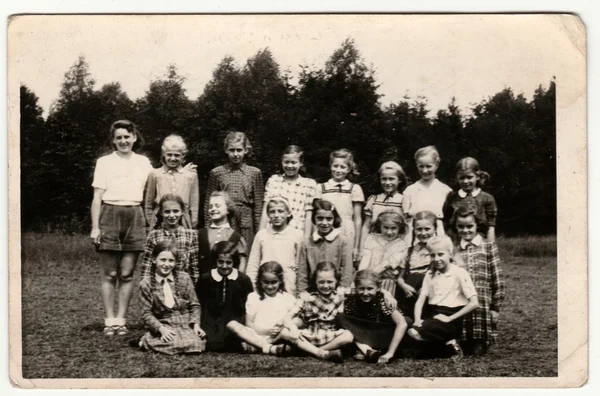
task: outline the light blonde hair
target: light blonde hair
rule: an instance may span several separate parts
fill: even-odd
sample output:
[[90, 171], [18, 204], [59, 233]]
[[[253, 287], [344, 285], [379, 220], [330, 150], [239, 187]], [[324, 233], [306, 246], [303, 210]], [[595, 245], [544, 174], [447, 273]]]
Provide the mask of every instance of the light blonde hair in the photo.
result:
[[188, 153], [187, 145], [184, 140], [180, 135], [172, 134], [164, 139], [162, 144], [161, 149], [163, 155], [168, 151], [180, 151], [184, 156]]
[[435, 247], [440, 247], [446, 250], [450, 253], [450, 256], [453, 256], [454, 248], [452, 240], [448, 236], [444, 235], [439, 236], [437, 234], [427, 241], [426, 248], [430, 251]]
[[229, 144], [234, 143], [242, 143], [244, 148], [247, 151], [246, 156], [250, 155], [252, 151], [252, 146], [247, 136], [244, 132], [234, 131], [230, 131], [227, 135], [224, 141], [224, 150], [227, 151]]
[[432, 158], [436, 164], [436, 165], [440, 165], [441, 158], [438, 151], [436, 147], [432, 145], [424, 147], [423, 147], [417, 150], [414, 157], [415, 161], [422, 157], [429, 155], [431, 155]]
[[395, 172], [399, 180], [398, 189], [405, 184], [406, 180], [406, 176], [404, 171], [403, 169], [397, 162], [393, 161], [388, 161], [383, 163], [382, 163], [378, 171], [380, 177], [383, 172], [387, 170], [391, 170]]

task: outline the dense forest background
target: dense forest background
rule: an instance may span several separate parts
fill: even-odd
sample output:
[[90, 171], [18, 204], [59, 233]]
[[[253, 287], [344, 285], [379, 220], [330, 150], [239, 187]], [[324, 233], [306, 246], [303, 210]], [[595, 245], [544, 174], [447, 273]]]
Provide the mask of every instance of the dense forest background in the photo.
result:
[[556, 232], [556, 161], [555, 82], [553, 76], [545, 88], [540, 83], [530, 101], [508, 87], [466, 110], [456, 107], [454, 97], [445, 109], [431, 115], [424, 97], [404, 97], [382, 107], [374, 68], [367, 65], [352, 40], [348, 38], [331, 56], [322, 68], [303, 66], [297, 77], [281, 69], [269, 49], [260, 50], [240, 68], [232, 57], [225, 57], [216, 67], [202, 94], [194, 100], [187, 97], [183, 84], [185, 79], [172, 64], [163, 78], [151, 81], [143, 97], [132, 101], [117, 83], [106, 84], [98, 89], [82, 55], [65, 74], [61, 90], [45, 120], [36, 95], [25, 84], [20, 87], [21, 179], [21, 223], [23, 231], [89, 232], [89, 209], [92, 197], [91, 185], [96, 158], [111, 151], [107, 143], [109, 127], [116, 119], [129, 119], [136, 123], [146, 142], [142, 152], [158, 167], [162, 139], [173, 132], [182, 135], [189, 145], [188, 159], [198, 165], [201, 194], [204, 190], [210, 169], [225, 161], [222, 142], [227, 130], [247, 131], [254, 148], [248, 163], [261, 168], [265, 179], [279, 171], [281, 152], [288, 144], [298, 144], [305, 149], [306, 174], [320, 182], [329, 178], [328, 153], [344, 146], [355, 153], [361, 175], [353, 181], [361, 184], [367, 196], [380, 190], [376, 171], [383, 160], [395, 160], [403, 166], [411, 183], [419, 179], [412, 156], [419, 147], [434, 144], [439, 149], [442, 159], [437, 178], [456, 189], [454, 166], [461, 157], [470, 156], [477, 158], [482, 168], [492, 175], [485, 189], [496, 197], [499, 209], [497, 232], [501, 234], [551, 234]]

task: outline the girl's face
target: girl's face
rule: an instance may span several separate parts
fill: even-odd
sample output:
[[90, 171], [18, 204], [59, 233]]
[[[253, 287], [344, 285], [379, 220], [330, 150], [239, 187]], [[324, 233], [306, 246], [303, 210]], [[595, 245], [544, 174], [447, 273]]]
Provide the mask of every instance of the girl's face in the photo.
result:
[[261, 287], [265, 294], [271, 297], [275, 296], [281, 287], [281, 283], [277, 275], [267, 272], [261, 274], [260, 283]]
[[174, 255], [171, 251], [163, 251], [158, 254], [154, 260], [156, 265], [156, 271], [160, 276], [165, 277], [169, 275], [172, 271], [176, 264], [176, 259]]
[[177, 150], [168, 150], [163, 153], [166, 166], [170, 169], [176, 169], [180, 167], [183, 163], [185, 159], [185, 157], [181, 151]]
[[272, 226], [274, 230], [279, 231], [285, 228], [287, 224], [290, 213], [285, 204], [281, 202], [273, 202], [268, 204], [267, 214]]
[[124, 128], [119, 128], [114, 131], [113, 143], [117, 149], [119, 153], [124, 154], [128, 154], [132, 152], [133, 145], [137, 140], [137, 136], [133, 133]]
[[426, 243], [431, 237], [435, 235], [435, 226], [430, 221], [426, 219], [416, 220], [414, 224], [414, 229], [415, 235], [419, 242]]
[[166, 200], [163, 204], [161, 208], [161, 217], [162, 215], [164, 225], [168, 228], [176, 228], [180, 225], [181, 219], [183, 215], [183, 211], [181, 206], [178, 202], [174, 201], [170, 201]]
[[467, 192], [471, 192], [476, 188], [478, 180], [478, 176], [473, 172], [469, 170], [459, 171], [457, 177], [460, 186], [463, 191]]
[[459, 236], [465, 241], [469, 242], [473, 240], [477, 234], [477, 225], [475, 220], [473, 216], [469, 216], [465, 217], [458, 217], [456, 220], [456, 226]]
[[317, 232], [321, 235], [327, 235], [333, 230], [334, 226], [334, 216], [332, 211], [322, 210], [324, 209], [319, 209], [315, 214], [315, 224], [317, 228]]
[[373, 300], [377, 293], [380, 289], [374, 281], [370, 279], [362, 279], [356, 286], [357, 292], [363, 302], [369, 302]]
[[329, 296], [335, 291], [337, 283], [334, 272], [332, 271], [321, 271], [316, 274], [316, 279], [315, 279], [317, 291], [324, 296]]
[[397, 192], [400, 180], [397, 173], [393, 170], [384, 170], [380, 175], [380, 180], [381, 186], [383, 190], [386, 194], [391, 194]]
[[392, 241], [398, 238], [399, 234], [399, 225], [392, 221], [387, 220], [389, 221], [383, 221], [381, 224], [381, 234], [387, 242]]
[[227, 146], [226, 153], [228, 156], [230, 163], [237, 165], [243, 163], [244, 158], [248, 151], [247, 150], [243, 142], [230, 142]]
[[282, 158], [282, 166], [284, 173], [285, 177], [292, 178], [296, 178], [298, 175], [298, 173], [303, 164], [300, 159], [300, 155], [295, 153], [288, 154], [284, 154]]
[[231, 254], [218, 254], [216, 266], [218, 272], [221, 276], [226, 277], [232, 273], [234, 265], [234, 261]]
[[438, 165], [431, 154], [430, 154], [420, 157], [416, 160], [416, 164], [420, 175], [423, 180], [427, 181], [435, 178], [435, 173], [438, 169]]
[[330, 167], [331, 171], [334, 181], [340, 182], [345, 180], [350, 170], [346, 159], [342, 158], [334, 158], [332, 162]]
[[212, 222], [220, 221], [227, 217], [228, 211], [226, 203], [224, 197], [220, 196], [216, 196], [214, 197], [210, 197], [209, 202], [209, 215]]
[[452, 255], [448, 250], [441, 246], [432, 246], [429, 250], [431, 262], [436, 269], [441, 272], [445, 272], [450, 262]]

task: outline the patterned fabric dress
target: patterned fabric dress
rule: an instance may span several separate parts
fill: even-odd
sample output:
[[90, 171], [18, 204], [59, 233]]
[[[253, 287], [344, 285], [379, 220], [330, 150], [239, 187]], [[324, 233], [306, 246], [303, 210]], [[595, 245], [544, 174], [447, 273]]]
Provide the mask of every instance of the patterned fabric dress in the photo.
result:
[[331, 179], [325, 183], [317, 185], [317, 197], [331, 202], [335, 207], [342, 220], [341, 228], [343, 237], [345, 238], [354, 246], [355, 239], [354, 216], [354, 204], [357, 203], [363, 204], [365, 199], [363, 191], [360, 185], [352, 183], [348, 180], [338, 183]]
[[386, 304], [383, 295], [378, 292], [370, 302], [364, 302], [359, 295], [354, 294], [347, 297], [344, 306], [344, 312], [338, 315], [338, 322], [342, 328], [349, 330], [354, 336], [354, 340], [368, 345], [376, 349], [386, 349], [390, 344], [394, 334], [396, 326], [391, 316], [394, 311]]
[[244, 164], [238, 167], [233, 167], [229, 163], [212, 169], [209, 175], [206, 194], [206, 199], [204, 207], [204, 219], [209, 219], [208, 211], [209, 207], [209, 197], [213, 191], [226, 191], [233, 201], [236, 207], [236, 212], [235, 214], [236, 222], [230, 225], [243, 236], [247, 244], [251, 246], [254, 236], [259, 224], [262, 211], [264, 192], [263, 178], [260, 169]]
[[199, 279], [198, 264], [198, 257], [199, 245], [197, 231], [181, 226], [174, 230], [168, 230], [164, 228], [151, 231], [147, 238], [141, 264], [142, 272], [142, 277], [147, 277], [151, 276], [152, 258], [152, 252], [155, 246], [161, 241], [166, 240], [170, 240], [175, 243], [179, 253], [179, 257], [177, 269], [187, 272], [195, 285]]
[[312, 179], [299, 176], [295, 181], [291, 182], [286, 181], [283, 175], [273, 175], [268, 180], [265, 187], [265, 203], [271, 198], [279, 195], [285, 197], [290, 202], [292, 218], [288, 225], [304, 232], [305, 222], [311, 220], [306, 218], [307, 212], [312, 211], [312, 203], [316, 193], [317, 183]]
[[[183, 353], [198, 353], [204, 351], [206, 342], [193, 332], [191, 325], [200, 323], [200, 306], [191, 280], [188, 274], [184, 272], [174, 272], [173, 281], [164, 280], [170, 282], [175, 304], [170, 309], [165, 303], [163, 287], [155, 277], [144, 278], [140, 283], [140, 302], [142, 309], [142, 320], [149, 331], [143, 336], [140, 342], [144, 348], [158, 352], [171, 355]], [[158, 329], [164, 325], [169, 326], [176, 332], [173, 341], [163, 342]]]
[[464, 318], [462, 340], [467, 341], [479, 340], [491, 343], [496, 341], [497, 334], [496, 329], [492, 322], [490, 311], [498, 312], [505, 296], [505, 285], [501, 277], [500, 260], [496, 243], [484, 241], [482, 237], [478, 235], [471, 243], [461, 241], [458, 247], [458, 253], [457, 264], [468, 271], [476, 288], [480, 307]]
[[336, 292], [332, 292], [329, 296], [324, 296], [317, 292], [309, 293], [305, 292], [300, 294], [300, 296], [293, 307], [290, 311], [293, 315], [301, 318], [307, 327], [300, 330], [301, 337], [316, 346], [321, 346], [330, 342], [340, 335], [344, 333], [345, 329], [339, 329], [336, 322], [336, 316], [340, 311], [344, 301], [344, 297]]

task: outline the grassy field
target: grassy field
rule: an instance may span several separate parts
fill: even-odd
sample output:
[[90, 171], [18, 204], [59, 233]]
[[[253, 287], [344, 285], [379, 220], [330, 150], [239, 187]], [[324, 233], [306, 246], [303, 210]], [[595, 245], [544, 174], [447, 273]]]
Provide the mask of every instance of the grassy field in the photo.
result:
[[166, 356], [145, 352], [129, 347], [127, 341], [143, 333], [136, 292], [131, 306], [128, 321], [132, 333], [126, 337], [108, 338], [102, 335], [103, 311], [100, 298], [98, 258], [86, 236], [24, 234], [22, 240], [22, 306], [23, 378], [121, 378], [160, 377], [261, 377], [269, 376], [326, 377], [352, 376], [357, 377], [452, 377], [557, 376], [557, 314], [556, 237], [532, 237], [500, 239], [499, 244], [507, 290], [507, 298], [501, 312], [498, 344], [483, 358], [465, 358], [457, 363], [446, 359], [421, 360], [399, 359], [387, 365], [372, 365], [348, 359], [344, 364], [335, 364], [304, 357], [279, 358], [268, 356], [206, 353], [194, 356]]

